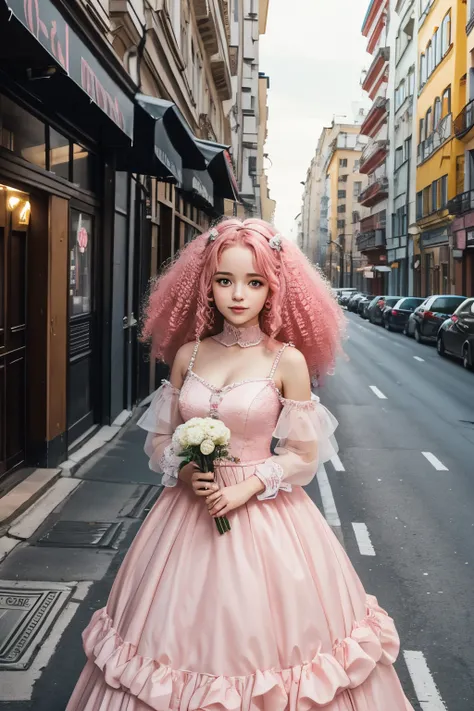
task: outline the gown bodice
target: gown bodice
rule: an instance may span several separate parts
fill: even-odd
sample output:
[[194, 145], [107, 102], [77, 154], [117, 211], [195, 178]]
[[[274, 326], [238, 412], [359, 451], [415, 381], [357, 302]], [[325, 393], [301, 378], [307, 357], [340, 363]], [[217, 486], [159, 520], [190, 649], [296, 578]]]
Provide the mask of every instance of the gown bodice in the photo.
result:
[[223, 388], [216, 388], [193, 372], [189, 371], [179, 396], [179, 411], [184, 422], [194, 417], [218, 417], [231, 431], [230, 454], [244, 462], [262, 460], [269, 456], [272, 436], [282, 409], [281, 396], [272, 378], [249, 379], [231, 384]]

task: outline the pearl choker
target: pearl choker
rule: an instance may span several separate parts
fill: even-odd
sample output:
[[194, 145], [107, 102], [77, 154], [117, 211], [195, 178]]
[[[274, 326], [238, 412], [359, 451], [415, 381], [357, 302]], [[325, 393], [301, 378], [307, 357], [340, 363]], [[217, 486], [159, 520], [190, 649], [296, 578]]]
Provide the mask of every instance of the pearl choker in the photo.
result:
[[235, 327], [224, 320], [224, 327], [222, 332], [212, 337], [215, 340], [226, 347], [231, 347], [235, 345], [245, 348], [256, 346], [260, 344], [264, 338], [264, 334], [261, 330], [259, 325], [257, 325], [241, 328]]

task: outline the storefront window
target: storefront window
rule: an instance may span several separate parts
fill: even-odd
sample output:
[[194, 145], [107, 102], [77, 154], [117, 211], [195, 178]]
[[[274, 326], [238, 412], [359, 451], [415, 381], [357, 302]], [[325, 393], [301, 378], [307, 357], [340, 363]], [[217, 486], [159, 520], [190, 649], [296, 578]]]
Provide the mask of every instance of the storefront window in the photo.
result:
[[95, 188], [95, 162], [93, 154], [89, 153], [85, 148], [77, 144], [73, 144], [73, 175], [72, 182], [81, 188], [92, 192]]
[[75, 316], [90, 313], [92, 308], [91, 298], [92, 294], [91, 275], [92, 253], [92, 236], [93, 224], [91, 216], [75, 210], [71, 210], [70, 233], [69, 244], [70, 256], [69, 279], [69, 294], [70, 316]]
[[69, 139], [65, 137], [57, 131], [51, 127], [50, 132], [49, 168], [54, 174], [66, 180], [70, 180], [69, 170], [70, 158], [70, 143]]
[[16, 155], [42, 168], [46, 167], [46, 148], [45, 137], [46, 125], [5, 96], [0, 95], [0, 145], [11, 151]]

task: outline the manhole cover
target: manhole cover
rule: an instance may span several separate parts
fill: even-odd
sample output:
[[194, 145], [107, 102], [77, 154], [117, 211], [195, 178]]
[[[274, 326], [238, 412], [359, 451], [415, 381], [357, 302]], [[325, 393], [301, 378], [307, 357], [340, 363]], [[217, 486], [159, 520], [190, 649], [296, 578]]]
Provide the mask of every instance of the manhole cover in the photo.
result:
[[145, 518], [157, 500], [163, 487], [157, 487], [150, 485], [145, 491], [127, 516], [130, 518], [134, 518], [142, 520]]
[[45, 546], [80, 548], [114, 548], [123, 524], [121, 523], [97, 522], [67, 521], [59, 521], [38, 540], [37, 544]]
[[62, 584], [27, 581], [0, 581], [0, 670], [24, 670], [29, 666], [36, 652], [58, 614], [66, 603], [72, 591], [72, 587]]

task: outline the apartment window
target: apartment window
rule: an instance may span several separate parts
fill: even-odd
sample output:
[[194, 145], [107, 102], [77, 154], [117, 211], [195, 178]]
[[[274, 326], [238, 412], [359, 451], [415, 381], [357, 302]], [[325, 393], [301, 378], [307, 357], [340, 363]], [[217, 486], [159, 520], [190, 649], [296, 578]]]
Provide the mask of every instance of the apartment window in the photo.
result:
[[417, 219], [421, 219], [423, 216], [423, 196], [422, 191], [418, 191], [420, 192], [417, 192], [416, 201], [416, 215]]
[[440, 181], [436, 180], [431, 184], [431, 209], [434, 213], [438, 208], [438, 188], [439, 182]]
[[168, 0], [168, 11], [176, 41], [180, 47], [181, 37], [181, 0]]
[[423, 189], [423, 215], [429, 215], [431, 211], [430, 199], [431, 197], [431, 186], [428, 186]]
[[412, 96], [414, 94], [415, 88], [415, 77], [414, 68], [411, 68], [407, 76], [408, 90], [408, 96]]
[[460, 194], [464, 192], [464, 187], [465, 165], [465, 158], [463, 154], [456, 157], [456, 188], [455, 193], [456, 195]]
[[396, 170], [401, 166], [404, 161], [404, 156], [403, 147], [401, 146], [396, 149], [395, 154], [395, 170]]
[[442, 102], [442, 119], [446, 116], [451, 113], [451, 87], [449, 86], [444, 91], [441, 98]]
[[440, 208], [444, 208], [447, 206], [448, 198], [448, 175], [443, 175], [440, 180]]
[[338, 190], [338, 199], [341, 199], [346, 198], [346, 190]]
[[430, 41], [427, 46], [426, 51], [427, 71], [427, 75], [430, 76], [434, 70], [435, 67], [433, 51], [433, 45], [432, 41]]
[[341, 214], [344, 214], [346, 211], [346, 205], [344, 204], [337, 207], [337, 212]]
[[344, 229], [345, 227], [345, 220], [343, 219], [339, 219], [341, 220], [337, 220], [337, 228], [340, 229]]
[[249, 175], [254, 176], [258, 175], [257, 174], [257, 157], [251, 155], [248, 159], [248, 169]]
[[360, 214], [358, 211], [354, 211], [352, 214], [352, 223], [356, 224], [356, 223], [360, 222]]
[[354, 198], [358, 198], [362, 191], [362, 182], [360, 181], [356, 181], [353, 186], [354, 196]]
[[422, 53], [420, 57], [420, 89], [423, 87], [426, 82], [427, 78], [427, 70], [426, 57], [424, 53]]
[[405, 100], [406, 96], [405, 89], [405, 80], [402, 80], [399, 85], [396, 89], [395, 94], [395, 110], [399, 110], [397, 109], [402, 105]]
[[451, 15], [450, 10], [444, 18], [441, 27], [441, 51], [443, 57], [450, 47], [451, 43]]
[[419, 122], [419, 143], [421, 143], [424, 139], [424, 120], [422, 117]]
[[435, 65], [437, 66], [441, 61], [443, 55], [442, 54], [441, 30], [439, 27], [435, 35]]
[[433, 127], [436, 129], [438, 126], [441, 119], [441, 100], [438, 96], [435, 100], [434, 104], [433, 123]]
[[359, 172], [360, 162], [360, 160], [355, 160], [354, 165], [354, 172]]
[[340, 159], [339, 162], [339, 166], [342, 167], [347, 167], [348, 165], [348, 160], [346, 159]]
[[348, 179], [348, 175], [346, 174], [344, 175], [340, 175], [339, 178], [339, 182], [346, 183]]
[[432, 108], [430, 107], [427, 111], [425, 117], [425, 138], [426, 140], [431, 133], [432, 131]]
[[411, 152], [412, 148], [411, 149], [412, 144], [412, 140], [411, 136], [404, 140], [404, 160], [409, 160], [411, 156]]

